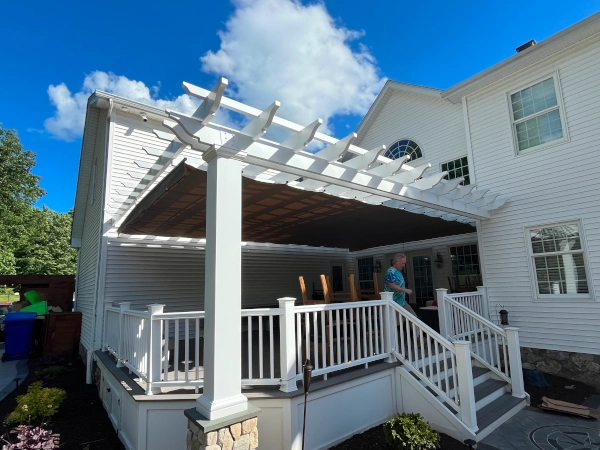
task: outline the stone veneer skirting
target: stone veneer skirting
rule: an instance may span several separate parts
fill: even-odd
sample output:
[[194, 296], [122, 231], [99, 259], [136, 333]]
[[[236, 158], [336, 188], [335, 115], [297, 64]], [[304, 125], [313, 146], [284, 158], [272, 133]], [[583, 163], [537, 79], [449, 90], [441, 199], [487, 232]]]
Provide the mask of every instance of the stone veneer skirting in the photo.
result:
[[521, 347], [521, 351], [522, 365], [524, 369], [537, 369], [550, 374], [556, 375], [577, 381], [593, 386], [600, 390], [600, 355], [540, 349], [533, 348]]
[[219, 420], [209, 421], [204, 418], [194, 409], [183, 411], [188, 419], [187, 450], [254, 450], [258, 448], [258, 439], [257, 416], [261, 410], [249, 404], [248, 411]]

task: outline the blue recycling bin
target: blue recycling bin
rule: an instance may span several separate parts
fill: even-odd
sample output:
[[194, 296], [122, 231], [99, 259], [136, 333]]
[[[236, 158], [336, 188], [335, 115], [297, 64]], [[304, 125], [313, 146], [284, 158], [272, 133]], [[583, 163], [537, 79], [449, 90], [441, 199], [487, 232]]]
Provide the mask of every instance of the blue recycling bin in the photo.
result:
[[5, 352], [3, 356], [4, 361], [23, 359], [28, 358], [33, 338], [33, 329], [34, 321], [37, 315], [35, 312], [12, 312], [6, 315], [4, 322], [5, 326]]

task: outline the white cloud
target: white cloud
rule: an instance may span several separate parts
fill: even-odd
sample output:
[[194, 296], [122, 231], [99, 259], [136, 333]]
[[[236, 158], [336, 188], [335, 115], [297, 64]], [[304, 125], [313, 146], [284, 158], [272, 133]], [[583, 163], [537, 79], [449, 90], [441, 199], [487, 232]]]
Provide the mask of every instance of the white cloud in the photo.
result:
[[[364, 115], [384, 83], [374, 59], [365, 47], [357, 41], [363, 34], [337, 25], [321, 2], [305, 6], [295, 0], [234, 0], [235, 10], [226, 23], [224, 31], [218, 32], [222, 43], [216, 52], [208, 51], [200, 58], [204, 72], [230, 78], [231, 86], [227, 93], [242, 101], [258, 108], [265, 108], [276, 99], [283, 103], [277, 114], [305, 125], [319, 118], [326, 121], [319, 131], [331, 132], [330, 118], [346, 114]], [[54, 116], [45, 120], [45, 131], [60, 139], [73, 140], [82, 135], [88, 96], [98, 89], [163, 109], [170, 108], [191, 115], [199, 101], [184, 94], [171, 100], [158, 98], [160, 85], [148, 87], [145, 83], [112, 73], [97, 71], [86, 76], [80, 91], [72, 93], [65, 83], [49, 86], [48, 93], [51, 102], [56, 108]], [[217, 122], [227, 125], [238, 119], [219, 109]], [[358, 42], [354, 50], [350, 45]], [[187, 74], [180, 74], [183, 80]]]
[[73, 94], [64, 83], [49, 86], [48, 93], [51, 102], [56, 108], [54, 116], [45, 120], [44, 125], [47, 132], [62, 140], [71, 141], [80, 136], [83, 130], [87, 101], [90, 95], [97, 89], [163, 109], [168, 108], [190, 114], [197, 108], [199, 101], [186, 95], [182, 95], [172, 100], [157, 99], [159, 86], [148, 87], [141, 81], [131, 80], [126, 77], [100, 71], [96, 71], [86, 76], [80, 91]]
[[201, 57], [202, 69], [206, 72], [227, 77], [232, 81], [236, 98], [259, 108], [267, 107], [273, 100], [280, 100], [282, 105], [277, 114], [305, 125], [321, 117], [326, 123], [320, 129], [327, 132], [329, 118], [339, 114], [364, 114], [372, 103], [385, 80], [381, 78], [375, 60], [364, 46], [359, 44], [359, 50], [352, 50], [350, 43], [360, 37], [361, 33], [338, 26], [321, 3], [304, 6], [300, 2], [292, 0], [235, 0], [236, 10], [226, 23], [226, 30], [218, 33], [222, 44], [217, 52], [210, 51]]

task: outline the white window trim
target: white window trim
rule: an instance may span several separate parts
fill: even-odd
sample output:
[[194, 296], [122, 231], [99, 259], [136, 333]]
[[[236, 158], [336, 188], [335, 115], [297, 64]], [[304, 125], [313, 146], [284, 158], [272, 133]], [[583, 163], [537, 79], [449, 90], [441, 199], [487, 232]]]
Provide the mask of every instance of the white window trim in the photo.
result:
[[[530, 275], [530, 279], [533, 297], [533, 301], [544, 302], [561, 302], [565, 300], [572, 302], [580, 301], [581, 302], [594, 302], [593, 285], [591, 277], [589, 262], [587, 254], [587, 247], [582, 220], [573, 220], [535, 225], [524, 227], [524, 231], [525, 245], [527, 249], [528, 264]], [[578, 226], [579, 231], [586, 274], [586, 278], [588, 283], [588, 294], [538, 294], [537, 277], [534, 262], [534, 256], [529, 232], [534, 229], [555, 227], [565, 225], [571, 225], [574, 224]]]
[[[569, 142], [570, 140], [565, 113], [558, 67], [551, 72], [547, 72], [542, 76], [532, 78], [523, 83], [517, 88], [506, 92], [506, 99], [508, 110], [509, 123], [511, 128], [513, 147], [514, 153], [516, 157], [528, 155], [532, 153]], [[552, 77], [554, 82], [555, 90], [557, 98], [558, 108], [563, 134], [563, 138], [523, 150], [519, 150], [515, 122], [512, 108], [511, 95], [512, 95], [525, 89], [549, 78]], [[546, 113], [543, 111], [527, 117], [530, 118]], [[527, 121], [527, 118], [522, 119]]]
[[444, 171], [443, 170], [442, 168], [443, 164], [447, 164], [466, 157], [467, 159], [467, 166], [469, 170], [469, 181], [470, 181], [469, 185], [474, 184], [471, 179], [472, 178], [471, 173], [471, 167], [469, 164], [469, 159], [468, 155], [462, 155], [464, 156], [459, 156], [455, 158], [441, 162], [439, 163], [439, 167], [440, 173]]

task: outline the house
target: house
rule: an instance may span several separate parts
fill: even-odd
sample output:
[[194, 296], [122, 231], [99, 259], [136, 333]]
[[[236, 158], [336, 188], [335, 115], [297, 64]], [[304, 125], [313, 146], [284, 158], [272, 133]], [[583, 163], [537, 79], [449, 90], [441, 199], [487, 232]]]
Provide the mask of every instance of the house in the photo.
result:
[[[81, 350], [88, 367], [88, 383], [95, 375], [107, 411], [126, 446], [131, 449], [182, 448], [203, 433], [195, 414], [220, 422], [259, 407], [258, 432], [262, 448], [300, 448], [302, 360], [313, 359], [315, 380], [308, 405], [306, 448], [327, 448], [402, 411], [419, 411], [437, 428], [455, 437], [481, 439], [523, 407], [526, 401], [521, 371], [521, 351], [525, 364], [590, 381], [599, 367], [595, 287], [598, 280], [596, 206], [593, 193], [598, 107], [600, 13], [589, 18], [444, 92], [389, 81], [355, 133], [339, 140], [318, 132], [320, 120], [304, 127], [277, 117], [278, 101], [261, 111], [223, 96], [227, 80], [220, 80], [212, 92], [184, 82], [186, 92], [204, 101], [192, 116], [161, 110], [98, 91], [88, 101], [71, 243], [79, 249], [76, 299], [83, 316]], [[386, 293], [381, 300], [302, 306], [298, 276], [303, 276], [309, 295], [321, 287], [321, 275], [330, 275], [334, 291], [372, 287], [374, 272], [379, 280], [396, 252], [408, 255], [407, 279], [415, 294], [409, 300], [420, 305], [439, 300], [439, 333], [394, 304]], [[246, 115], [251, 121], [240, 130], [214, 124], [211, 119], [219, 106]], [[292, 135], [281, 143], [264, 139], [269, 127], [285, 128]], [[303, 150], [313, 139], [326, 147], [314, 155]], [[511, 327], [501, 327], [498, 309], [508, 310]], [[351, 287], [348, 275], [355, 274], [357, 285]]]

